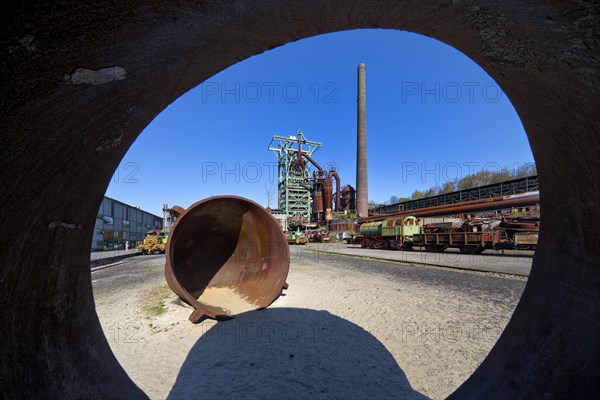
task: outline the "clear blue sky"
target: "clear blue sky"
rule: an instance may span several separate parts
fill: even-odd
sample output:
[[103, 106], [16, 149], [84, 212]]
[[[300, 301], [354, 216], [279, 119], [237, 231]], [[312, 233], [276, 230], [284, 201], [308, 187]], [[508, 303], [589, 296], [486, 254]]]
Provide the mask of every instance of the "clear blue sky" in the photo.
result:
[[180, 98], [155, 118], [130, 148], [107, 190], [108, 196], [160, 215], [163, 203], [185, 207], [208, 196], [230, 194], [248, 197], [266, 206], [265, 185], [274, 191], [272, 206], [276, 206], [275, 155], [266, 149], [273, 134], [294, 135], [300, 128], [308, 139], [322, 142], [323, 146], [313, 156], [322, 165], [335, 164], [343, 184], [355, 185], [356, 113], [357, 65], [365, 62], [367, 69], [367, 121], [369, 176], [369, 199], [381, 202], [388, 201], [392, 195], [409, 196], [416, 189], [422, 190], [481, 169], [497, 170], [500, 166], [512, 168], [534, 161], [522, 124], [508, 98], [487, 73], [466, 56], [444, 43], [413, 33], [385, 30], [354, 30], [318, 36], [285, 45], [241, 62], [214, 76]]

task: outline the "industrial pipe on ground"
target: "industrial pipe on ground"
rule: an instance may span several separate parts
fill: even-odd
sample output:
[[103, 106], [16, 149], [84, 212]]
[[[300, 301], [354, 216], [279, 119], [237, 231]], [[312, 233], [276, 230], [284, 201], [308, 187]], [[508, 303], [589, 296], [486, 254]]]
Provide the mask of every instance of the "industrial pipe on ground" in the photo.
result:
[[206, 199], [194, 204], [186, 210], [176, 207], [172, 208], [179, 214], [171, 231], [166, 251], [165, 275], [169, 287], [184, 301], [195, 309], [189, 318], [194, 324], [206, 318], [228, 319], [242, 312], [269, 307], [287, 287], [286, 281], [290, 262], [287, 240], [276, 220], [261, 206], [250, 200], [235, 196], [219, 196]]

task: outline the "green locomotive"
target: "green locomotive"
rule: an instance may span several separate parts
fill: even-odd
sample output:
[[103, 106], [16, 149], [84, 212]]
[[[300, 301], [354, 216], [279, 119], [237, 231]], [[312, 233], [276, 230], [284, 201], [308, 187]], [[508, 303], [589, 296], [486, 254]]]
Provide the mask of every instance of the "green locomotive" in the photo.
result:
[[413, 248], [413, 235], [421, 233], [418, 217], [410, 216], [403, 218], [389, 219], [382, 221], [365, 223], [360, 226], [360, 234], [357, 238], [363, 248], [378, 248], [400, 250]]

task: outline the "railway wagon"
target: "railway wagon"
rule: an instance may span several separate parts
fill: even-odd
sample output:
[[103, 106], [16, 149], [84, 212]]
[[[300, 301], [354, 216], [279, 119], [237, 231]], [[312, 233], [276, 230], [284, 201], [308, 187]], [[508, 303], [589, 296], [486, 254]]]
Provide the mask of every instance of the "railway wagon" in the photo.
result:
[[503, 231], [489, 231], [487, 232], [458, 232], [436, 233], [421, 233], [413, 235], [413, 242], [415, 246], [424, 247], [426, 251], [437, 252], [441, 252], [450, 247], [454, 248], [458, 248], [461, 253], [472, 254], [480, 254], [486, 249], [506, 249], [512, 247]]
[[365, 223], [360, 226], [360, 234], [356, 238], [355, 243], [360, 243], [362, 248], [404, 250], [417, 246], [431, 252], [441, 252], [449, 248], [457, 248], [460, 252], [468, 254], [479, 254], [486, 250], [508, 250], [512, 249], [525, 250], [535, 250], [537, 246], [539, 227], [539, 219], [523, 219], [483, 220], [479, 219], [471, 220], [465, 220], [459, 225], [452, 223], [434, 223], [421, 226], [418, 218], [411, 216], [406, 218], [387, 219], [382, 221]]
[[538, 236], [538, 232], [522, 232], [511, 235], [506, 231], [502, 229], [480, 232], [456, 232], [434, 233], [422, 233], [413, 235], [413, 246], [424, 247], [426, 251], [437, 252], [441, 252], [448, 248], [458, 248], [461, 253], [472, 254], [479, 254], [486, 250], [535, 250], [537, 245]]

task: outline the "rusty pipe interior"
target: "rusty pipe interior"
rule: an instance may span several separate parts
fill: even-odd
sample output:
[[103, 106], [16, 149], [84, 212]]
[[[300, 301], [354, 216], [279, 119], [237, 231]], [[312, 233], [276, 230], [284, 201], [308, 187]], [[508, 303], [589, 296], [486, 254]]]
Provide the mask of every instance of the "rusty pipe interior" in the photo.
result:
[[263, 207], [252, 201], [238, 196], [218, 196], [199, 201], [185, 210], [176, 207], [178, 215], [167, 242], [165, 276], [170, 288], [184, 301], [195, 308], [189, 320], [196, 323], [206, 318], [227, 319], [242, 312], [268, 307], [281, 293], [282, 289], [287, 288], [286, 280], [289, 269], [289, 248], [283, 232], [276, 220]]

